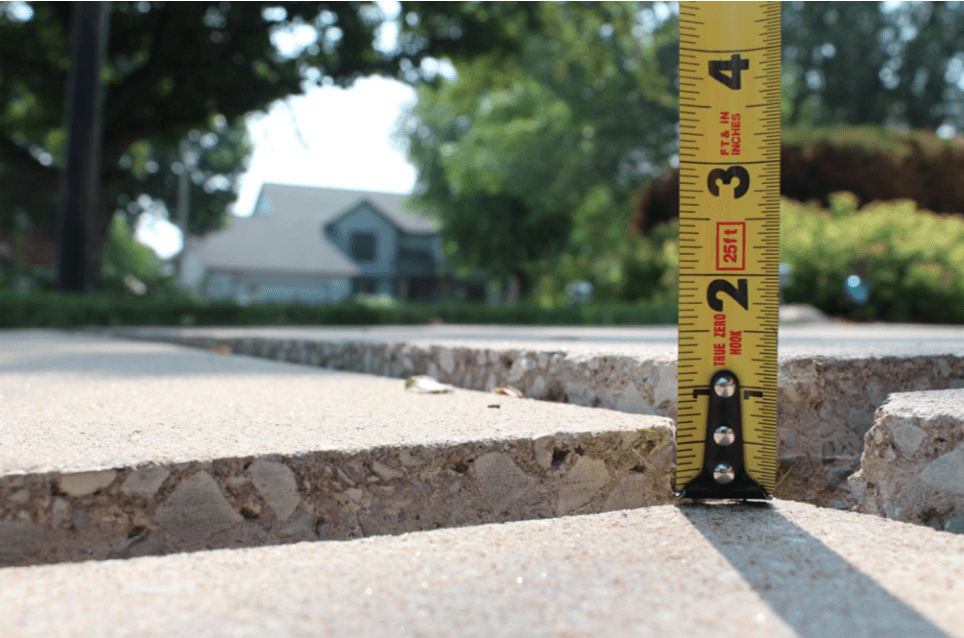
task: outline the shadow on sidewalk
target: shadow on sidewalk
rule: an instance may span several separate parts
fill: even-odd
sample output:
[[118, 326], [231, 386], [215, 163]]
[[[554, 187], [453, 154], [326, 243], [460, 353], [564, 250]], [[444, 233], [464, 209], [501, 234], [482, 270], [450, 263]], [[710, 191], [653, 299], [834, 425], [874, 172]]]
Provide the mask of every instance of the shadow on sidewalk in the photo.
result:
[[[948, 638], [947, 634], [935, 626], [909, 605], [897, 598], [822, 542], [789, 520], [768, 503], [719, 503], [683, 505], [680, 510], [690, 523], [708, 540], [779, 617], [802, 638], [844, 637], [849, 638], [879, 638], [883, 637]], [[739, 509], [742, 516], [732, 517], [733, 509]]]

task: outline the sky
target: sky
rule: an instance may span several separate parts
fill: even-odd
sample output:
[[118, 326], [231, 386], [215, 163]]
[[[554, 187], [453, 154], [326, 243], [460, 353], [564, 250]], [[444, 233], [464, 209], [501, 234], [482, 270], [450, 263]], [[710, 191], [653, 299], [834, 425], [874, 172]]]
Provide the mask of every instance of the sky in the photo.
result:
[[[275, 102], [267, 113], [251, 113], [246, 120], [254, 150], [249, 168], [239, 182], [240, 192], [233, 214], [250, 215], [262, 183], [269, 182], [403, 193], [410, 193], [414, 187], [417, 171], [406, 159], [402, 147], [391, 139], [397, 119], [407, 104], [414, 101], [415, 93], [410, 87], [391, 79], [372, 77], [359, 80], [349, 90], [329, 87], [311, 89], [308, 93]], [[181, 233], [173, 224], [153, 216], [141, 216], [135, 236], [165, 259], [181, 250]]]

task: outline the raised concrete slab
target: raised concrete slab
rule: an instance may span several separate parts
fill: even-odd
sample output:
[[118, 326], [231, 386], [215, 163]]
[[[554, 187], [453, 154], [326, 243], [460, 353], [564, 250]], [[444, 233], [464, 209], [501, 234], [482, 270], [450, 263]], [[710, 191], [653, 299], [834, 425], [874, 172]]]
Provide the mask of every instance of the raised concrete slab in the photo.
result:
[[180, 551], [337, 539], [611, 510], [670, 502], [674, 458], [672, 421], [663, 417], [618, 413], [463, 390], [445, 394], [413, 394], [399, 380], [328, 371], [238, 356], [225, 356], [176, 346], [43, 331], [0, 331], [0, 566], [161, 554]]
[[332, 543], [302, 543], [280, 547], [213, 551], [171, 556], [0, 570], [0, 610], [5, 638], [188, 636], [382, 637], [441, 636], [611, 637], [826, 638], [943, 638], [964, 636], [960, 615], [964, 591], [964, 537], [878, 518], [779, 501], [772, 505], [663, 506], [554, 520], [501, 524]]
[[926, 392], [893, 394], [877, 412], [875, 424], [867, 434], [859, 472], [848, 479], [849, 486], [859, 510], [893, 519], [928, 525], [940, 529], [964, 533], [964, 389]]
[[[676, 327], [544, 327], [444, 325], [348, 328], [324, 327], [232, 328], [123, 328], [110, 331], [118, 336], [170, 342], [208, 349], [394, 377], [427, 374], [447, 384], [479, 390], [510, 383], [528, 397], [640, 414], [652, 414], [676, 418]], [[847, 499], [846, 478], [858, 469], [864, 436], [873, 424], [873, 414], [890, 393], [964, 387], [964, 328], [908, 325], [860, 325], [838, 323], [781, 327], [778, 393], [780, 481], [777, 496], [844, 508]]]

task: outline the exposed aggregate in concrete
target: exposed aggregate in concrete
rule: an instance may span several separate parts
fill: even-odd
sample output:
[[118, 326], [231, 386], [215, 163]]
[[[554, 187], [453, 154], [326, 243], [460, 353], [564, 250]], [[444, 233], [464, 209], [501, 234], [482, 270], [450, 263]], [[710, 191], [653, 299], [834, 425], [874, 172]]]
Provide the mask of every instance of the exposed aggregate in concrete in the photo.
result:
[[887, 518], [926, 525], [942, 530], [964, 533], [964, 390], [893, 394], [878, 411], [875, 424], [867, 434], [860, 471], [849, 478], [848, 484], [858, 511], [880, 515]]
[[886, 401], [889, 394], [964, 387], [964, 358], [951, 355], [858, 358], [802, 357], [781, 358], [778, 373], [778, 454], [784, 479], [779, 496], [824, 505], [844, 507], [848, 499], [846, 478], [859, 469], [866, 434], [874, 423], [875, 411]]
[[314, 540], [338, 540], [450, 527], [610, 511], [671, 502], [674, 456], [672, 424], [668, 421], [639, 431], [549, 435], [533, 439], [472, 442], [439, 446], [386, 447], [350, 453], [332, 452], [217, 459], [212, 461], [113, 468], [77, 473], [12, 474], [0, 477], [0, 566], [157, 555], [205, 549], [246, 547]]

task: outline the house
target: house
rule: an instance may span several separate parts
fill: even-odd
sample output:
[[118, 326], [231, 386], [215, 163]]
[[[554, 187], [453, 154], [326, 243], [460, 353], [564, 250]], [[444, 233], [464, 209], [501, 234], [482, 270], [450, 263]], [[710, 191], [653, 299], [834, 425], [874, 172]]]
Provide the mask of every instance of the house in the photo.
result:
[[182, 282], [212, 300], [233, 299], [240, 302], [310, 303], [315, 304], [339, 302], [358, 292], [387, 295], [406, 301], [433, 301], [439, 299], [443, 286], [438, 274], [443, 260], [438, 222], [405, 208], [406, 195], [265, 183], [250, 217], [232, 217], [229, 226], [188, 244], [184, 258]]

